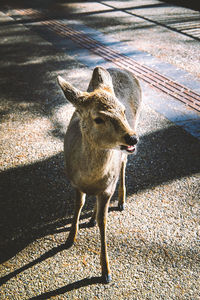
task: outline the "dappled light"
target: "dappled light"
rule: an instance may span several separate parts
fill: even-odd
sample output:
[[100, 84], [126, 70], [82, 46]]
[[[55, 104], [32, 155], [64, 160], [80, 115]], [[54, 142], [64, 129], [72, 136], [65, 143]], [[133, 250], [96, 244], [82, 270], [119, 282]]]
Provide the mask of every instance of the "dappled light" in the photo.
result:
[[[87, 90], [93, 64], [106, 64], [103, 57], [98, 55], [97, 51], [103, 51], [104, 56], [113, 55], [108, 64], [113, 67], [121, 61], [122, 55], [133, 56], [142, 51], [184, 70], [197, 77], [199, 76], [198, 43], [200, 38], [199, 15], [195, 2], [166, 0], [167, 1], [66, 1], [62, 0], [12, 1], [1, 1], [0, 8], [0, 116], [1, 120], [0, 141], [0, 257], [1, 267], [0, 283], [2, 287], [0, 298], [9, 299], [16, 295], [25, 299], [46, 299], [52, 297], [90, 298], [123, 299], [154, 299], [158, 298], [195, 299], [198, 294], [199, 251], [199, 198], [200, 144], [197, 138], [167, 119], [164, 114], [158, 113], [144, 102], [138, 127], [139, 142], [136, 156], [129, 155], [126, 173], [127, 204], [123, 213], [117, 209], [118, 195], [116, 191], [111, 201], [108, 217], [108, 245], [113, 281], [109, 286], [101, 285], [99, 265], [100, 244], [98, 226], [92, 227], [88, 224], [94, 207], [94, 196], [88, 197], [81, 216], [79, 234], [74, 246], [68, 248], [64, 245], [70, 230], [74, 208], [75, 193], [65, 174], [63, 147], [64, 136], [74, 110], [73, 106], [65, 99], [57, 83], [57, 76], [60, 75], [76, 87], [83, 91]], [[82, 51], [75, 40], [81, 38], [75, 31], [79, 27], [89, 32], [90, 27], [106, 36], [111, 43], [102, 50], [102, 44], [94, 42], [92, 51], [84, 49], [93, 39], [82, 41]], [[72, 40], [47, 27], [50, 21], [70, 25]], [[143, 88], [143, 97], [150, 97], [156, 94], [147, 91], [154, 88], [147, 83]], [[121, 56], [114, 50], [124, 42]], [[36, 9], [42, 13], [36, 18], [31, 13]], [[184, 107], [189, 111], [188, 116], [193, 116], [193, 108]], [[29, 17], [21, 12], [26, 10], [30, 12]], [[85, 60], [81, 60], [79, 56], [81, 50]], [[126, 64], [133, 66], [131, 60], [127, 59]], [[177, 109], [176, 119], [180, 118]], [[145, 69], [141, 77], [145, 78]], [[161, 101], [164, 93], [160, 92]], [[138, 64], [142, 65], [142, 57]]]

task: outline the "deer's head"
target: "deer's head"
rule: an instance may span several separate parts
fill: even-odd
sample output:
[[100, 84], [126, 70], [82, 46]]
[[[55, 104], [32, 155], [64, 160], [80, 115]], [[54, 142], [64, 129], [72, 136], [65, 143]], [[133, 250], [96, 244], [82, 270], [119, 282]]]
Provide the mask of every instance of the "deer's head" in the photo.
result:
[[111, 75], [104, 69], [99, 67], [94, 70], [92, 78], [90, 82], [89, 89], [92, 92], [83, 92], [77, 89], [63, 79], [62, 77], [58, 76], [58, 81], [66, 97], [75, 107], [80, 119], [80, 126], [83, 137], [95, 147], [102, 149], [116, 149], [124, 151], [128, 154], [134, 153], [136, 148], [137, 140], [136, 134], [132, 129], [128, 123], [124, 106], [116, 97], [113, 89]]

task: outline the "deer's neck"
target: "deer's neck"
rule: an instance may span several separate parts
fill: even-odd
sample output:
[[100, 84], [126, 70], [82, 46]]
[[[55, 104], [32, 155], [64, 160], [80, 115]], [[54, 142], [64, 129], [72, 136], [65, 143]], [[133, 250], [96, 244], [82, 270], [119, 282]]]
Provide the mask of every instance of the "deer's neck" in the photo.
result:
[[115, 183], [118, 177], [121, 168], [122, 156], [121, 152], [116, 150], [102, 150], [92, 146], [90, 143], [84, 143], [82, 150], [82, 159], [81, 166], [78, 171], [79, 174], [78, 185], [81, 186], [83, 191], [89, 194], [97, 194], [103, 191], [112, 189], [113, 183]]
[[85, 169], [88, 170], [88, 169], [93, 173], [99, 174], [99, 175], [105, 172], [111, 165], [113, 161], [113, 158], [116, 154], [116, 150], [99, 149], [91, 144], [85, 139], [83, 139], [82, 144], [82, 152], [84, 160]]
[[66, 152], [65, 154], [66, 172], [69, 179], [73, 185], [75, 187], [87, 194], [97, 194], [103, 191], [110, 189], [116, 181], [118, 177], [120, 171], [122, 158], [122, 152], [115, 150], [104, 150], [94, 146], [82, 135], [82, 136], [77, 139], [77, 141], [73, 140], [73, 146], [68, 153], [67, 146], [71, 144], [71, 143], [66, 144], [65, 148]]

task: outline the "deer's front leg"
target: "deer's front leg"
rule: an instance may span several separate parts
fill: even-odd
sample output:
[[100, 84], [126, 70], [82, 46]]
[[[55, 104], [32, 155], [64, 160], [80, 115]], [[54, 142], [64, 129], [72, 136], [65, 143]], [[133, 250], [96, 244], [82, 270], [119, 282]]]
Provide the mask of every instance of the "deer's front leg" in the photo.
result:
[[86, 195], [78, 190], [76, 190], [76, 196], [75, 209], [74, 216], [70, 232], [68, 238], [66, 242], [66, 245], [69, 246], [73, 244], [76, 239], [77, 233], [78, 233], [79, 223], [79, 219], [82, 207], [84, 206], [85, 201], [85, 197]]
[[109, 283], [111, 280], [111, 276], [110, 272], [108, 255], [107, 250], [106, 234], [107, 218], [108, 211], [109, 201], [111, 197], [105, 194], [103, 194], [97, 196], [97, 222], [100, 230], [101, 242], [101, 261], [102, 275], [102, 279], [104, 283]]
[[120, 181], [118, 191], [118, 199], [119, 197], [118, 207], [120, 211], [123, 211], [125, 207], [126, 195], [125, 177], [125, 172], [127, 160], [127, 156], [122, 163], [120, 174]]

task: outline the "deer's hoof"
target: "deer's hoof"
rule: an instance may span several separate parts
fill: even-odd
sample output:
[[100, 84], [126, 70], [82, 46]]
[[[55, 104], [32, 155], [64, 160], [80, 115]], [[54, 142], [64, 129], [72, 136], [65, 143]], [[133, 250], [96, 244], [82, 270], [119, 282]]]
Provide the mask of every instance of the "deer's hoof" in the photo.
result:
[[125, 210], [125, 203], [121, 203], [123, 204], [118, 204], [118, 208], [120, 212], [121, 211]]
[[112, 280], [112, 278], [110, 274], [106, 275], [102, 275], [102, 282], [106, 284], [110, 283]]

